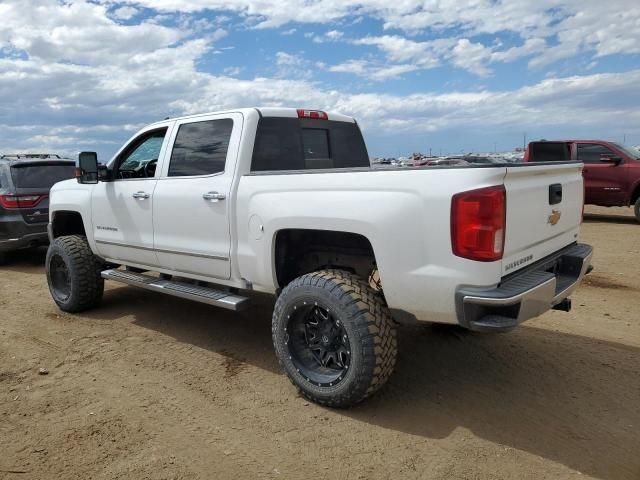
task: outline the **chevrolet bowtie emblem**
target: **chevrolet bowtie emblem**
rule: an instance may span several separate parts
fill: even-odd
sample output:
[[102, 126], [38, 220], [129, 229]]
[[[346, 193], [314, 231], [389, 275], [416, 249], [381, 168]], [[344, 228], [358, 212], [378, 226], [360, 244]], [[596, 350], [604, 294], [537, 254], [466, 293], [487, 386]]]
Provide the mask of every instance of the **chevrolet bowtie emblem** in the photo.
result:
[[552, 214], [548, 216], [548, 224], [555, 225], [558, 223], [561, 217], [561, 212], [557, 210], [552, 210]]

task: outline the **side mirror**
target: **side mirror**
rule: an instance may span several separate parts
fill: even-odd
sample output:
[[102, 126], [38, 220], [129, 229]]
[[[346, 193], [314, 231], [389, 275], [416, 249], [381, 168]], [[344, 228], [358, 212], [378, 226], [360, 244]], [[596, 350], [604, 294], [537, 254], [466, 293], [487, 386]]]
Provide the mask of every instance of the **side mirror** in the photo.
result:
[[85, 184], [94, 184], [98, 183], [98, 167], [97, 152], [81, 152], [78, 157], [78, 161], [76, 165], [76, 176], [78, 183]]
[[608, 155], [601, 155], [600, 158], [600, 162], [607, 163], [612, 163], [617, 165], [621, 163], [623, 159], [621, 158], [623, 157]]

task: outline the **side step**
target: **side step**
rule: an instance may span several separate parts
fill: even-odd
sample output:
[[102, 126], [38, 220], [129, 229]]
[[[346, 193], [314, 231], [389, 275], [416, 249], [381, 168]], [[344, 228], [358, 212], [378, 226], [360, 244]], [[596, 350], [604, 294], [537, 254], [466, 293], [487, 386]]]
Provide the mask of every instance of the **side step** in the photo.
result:
[[249, 299], [235, 294], [211, 288], [194, 285], [188, 283], [162, 279], [155, 277], [138, 273], [114, 269], [110, 269], [101, 272], [102, 278], [119, 282], [153, 291], [175, 296], [204, 303], [236, 311], [243, 309], [249, 304]]

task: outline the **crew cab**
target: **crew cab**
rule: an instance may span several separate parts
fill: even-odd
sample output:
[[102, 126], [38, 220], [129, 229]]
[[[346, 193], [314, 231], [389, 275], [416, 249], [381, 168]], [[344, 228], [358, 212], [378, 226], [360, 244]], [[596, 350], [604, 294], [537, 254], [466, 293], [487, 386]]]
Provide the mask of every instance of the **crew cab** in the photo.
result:
[[5, 154], [0, 157], [0, 263], [4, 262], [5, 254], [11, 251], [48, 244], [47, 226], [49, 218], [48, 211], [48, 197], [50, 187], [57, 182], [74, 177], [75, 161], [62, 158], [54, 154]]
[[542, 162], [576, 160], [585, 163], [583, 172], [585, 183], [585, 203], [603, 206], [633, 206], [636, 219], [640, 222], [640, 152], [615, 142], [596, 140], [564, 140], [560, 141], [539, 141], [529, 143], [524, 156], [524, 162]]
[[569, 297], [588, 270], [593, 249], [578, 242], [583, 202], [582, 165], [576, 162], [372, 169], [363, 137], [355, 119], [336, 113], [302, 109], [250, 108], [163, 120], [148, 126], [137, 133], [103, 166], [92, 151], [80, 153], [76, 180], [57, 183], [51, 191], [50, 242], [46, 266], [49, 288], [55, 302], [64, 311], [77, 312], [99, 305], [106, 279], [234, 310], [248, 306], [252, 290], [277, 296], [272, 319], [272, 336], [277, 357], [292, 382], [311, 400], [330, 406], [351, 406], [377, 391], [390, 376], [396, 362], [396, 323], [429, 321], [460, 325], [476, 331], [505, 331], [552, 308], [569, 310]]

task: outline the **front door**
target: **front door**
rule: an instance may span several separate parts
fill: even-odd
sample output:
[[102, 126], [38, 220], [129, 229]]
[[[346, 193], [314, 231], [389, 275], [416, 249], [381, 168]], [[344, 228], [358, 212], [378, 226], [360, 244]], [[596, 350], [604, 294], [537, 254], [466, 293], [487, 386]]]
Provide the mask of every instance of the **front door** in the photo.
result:
[[618, 153], [603, 145], [587, 143], [579, 143], [577, 146], [577, 160], [585, 163], [583, 172], [585, 184], [585, 203], [608, 206], [624, 204], [626, 191], [625, 178], [624, 172], [625, 166], [622, 162], [619, 164], [601, 161], [606, 157], [621, 157]]
[[230, 198], [243, 117], [239, 114], [225, 114], [199, 117], [176, 122], [173, 135], [173, 146], [158, 181], [153, 198], [155, 247], [159, 263], [165, 268], [184, 273], [226, 279], [230, 277], [230, 251], [231, 245], [230, 222], [231, 205]]
[[97, 253], [106, 259], [149, 266], [158, 265], [153, 242], [153, 197], [157, 182], [156, 173], [158, 162], [162, 157], [168, 141], [168, 125], [144, 132], [129, 142], [112, 164], [112, 181], [100, 182], [94, 186], [92, 196], [92, 217]]

